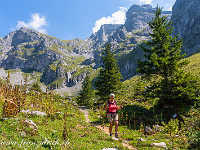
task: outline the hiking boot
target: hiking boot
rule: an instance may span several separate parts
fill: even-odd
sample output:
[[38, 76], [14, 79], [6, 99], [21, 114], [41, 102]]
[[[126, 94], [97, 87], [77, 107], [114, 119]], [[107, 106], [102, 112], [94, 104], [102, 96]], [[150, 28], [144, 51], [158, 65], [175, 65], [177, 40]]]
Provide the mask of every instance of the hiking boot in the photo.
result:
[[112, 133], [110, 133], [110, 136], [112, 136]]
[[115, 133], [115, 138], [118, 138], [118, 133]]

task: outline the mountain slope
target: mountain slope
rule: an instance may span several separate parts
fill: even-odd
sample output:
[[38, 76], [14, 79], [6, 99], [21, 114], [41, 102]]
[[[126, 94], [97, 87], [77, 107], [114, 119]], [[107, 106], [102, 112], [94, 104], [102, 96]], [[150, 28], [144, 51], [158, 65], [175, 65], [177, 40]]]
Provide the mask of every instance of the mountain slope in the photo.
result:
[[[91, 64], [93, 63], [92, 58], [93, 54], [92, 49], [91, 50], [87, 44], [90, 43], [80, 39], [76, 39], [68, 41], [61, 40], [47, 35], [42, 34], [30, 29], [23, 27], [9, 34], [5, 37], [1, 39], [1, 44], [0, 67], [6, 69], [20, 69], [24, 72], [32, 72], [34, 71], [43, 73], [41, 77], [41, 82], [45, 82], [43, 83], [47, 85], [54, 83], [53, 87], [58, 88], [68, 86], [70, 87], [83, 80], [88, 70], [92, 70]], [[90, 59], [87, 61], [85, 60]]]

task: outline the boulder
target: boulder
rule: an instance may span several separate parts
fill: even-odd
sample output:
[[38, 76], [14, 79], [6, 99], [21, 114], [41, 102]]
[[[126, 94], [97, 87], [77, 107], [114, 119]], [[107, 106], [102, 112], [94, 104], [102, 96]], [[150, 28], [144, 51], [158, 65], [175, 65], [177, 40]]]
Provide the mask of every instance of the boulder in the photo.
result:
[[24, 108], [21, 112], [27, 113], [32, 115], [43, 116], [48, 115], [46, 113], [39, 111], [31, 111], [31, 109], [24, 110]]
[[147, 140], [140, 138], [138, 139], [136, 139], [136, 140], [144, 142], [145, 141]]
[[151, 145], [156, 146], [163, 147], [167, 147], [166, 144], [167, 143], [161, 142], [159, 143], [154, 143]]
[[146, 126], [145, 126], [144, 130], [144, 134], [150, 135], [155, 133], [150, 127]]
[[27, 120], [23, 121], [24, 124], [28, 124], [30, 128], [34, 129], [35, 130], [39, 129], [38, 128], [35, 123], [31, 120], [29, 119], [25, 119]]
[[164, 130], [163, 129], [161, 126], [157, 125], [155, 125], [154, 128], [156, 132], [160, 132]]
[[27, 134], [23, 131], [21, 133], [20, 131], [20, 135], [23, 137], [26, 137]]

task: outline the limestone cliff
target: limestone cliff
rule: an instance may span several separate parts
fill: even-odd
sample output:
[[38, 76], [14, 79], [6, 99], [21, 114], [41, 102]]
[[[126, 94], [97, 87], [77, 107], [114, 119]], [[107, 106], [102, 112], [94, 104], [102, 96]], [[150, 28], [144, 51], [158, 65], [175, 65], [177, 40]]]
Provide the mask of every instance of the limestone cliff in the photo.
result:
[[197, 51], [200, 50], [200, 1], [198, 0], [177, 0], [173, 7], [172, 12], [172, 18], [174, 30], [173, 34], [174, 36], [178, 34], [180, 34], [180, 38], [183, 38], [183, 51], [187, 53], [189, 55], [193, 54]]

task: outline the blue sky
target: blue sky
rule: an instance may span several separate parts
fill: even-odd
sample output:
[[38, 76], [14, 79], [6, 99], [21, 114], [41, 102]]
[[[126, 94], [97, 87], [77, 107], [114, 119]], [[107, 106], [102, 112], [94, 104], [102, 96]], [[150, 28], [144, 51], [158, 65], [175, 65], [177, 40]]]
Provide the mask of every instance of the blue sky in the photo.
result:
[[170, 10], [175, 2], [177, 0], [112, 0], [5, 0], [1, 2], [0, 9], [0, 37], [4, 37], [9, 33], [23, 26], [27, 27], [52, 36], [62, 39], [67, 40], [76, 38], [80, 38], [84, 39], [90, 36], [94, 32], [98, 30], [101, 24], [108, 23], [116, 23], [120, 24], [125, 22], [125, 14], [128, 9], [134, 4], [150, 4], [154, 7], [158, 5], [164, 9], [162, 10]]

